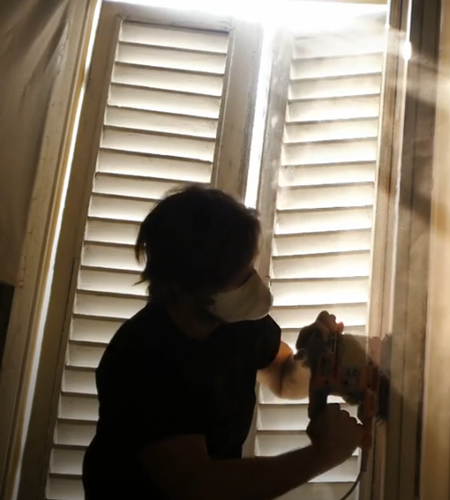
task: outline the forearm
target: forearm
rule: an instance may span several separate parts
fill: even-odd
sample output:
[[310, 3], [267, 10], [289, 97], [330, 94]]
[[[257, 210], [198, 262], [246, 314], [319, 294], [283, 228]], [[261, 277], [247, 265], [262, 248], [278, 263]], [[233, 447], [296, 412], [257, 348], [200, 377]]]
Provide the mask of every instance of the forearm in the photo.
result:
[[303, 449], [275, 457], [262, 457], [237, 460], [211, 460], [202, 472], [204, 489], [198, 498], [202, 500], [213, 498], [217, 500], [273, 500], [302, 485], [333, 467], [326, 458], [317, 453], [314, 447], [310, 446]]
[[310, 372], [309, 368], [305, 367], [301, 361], [294, 359], [292, 354], [286, 361], [281, 372], [280, 394], [277, 395], [284, 399], [303, 399], [308, 397], [308, 393], [310, 377]]

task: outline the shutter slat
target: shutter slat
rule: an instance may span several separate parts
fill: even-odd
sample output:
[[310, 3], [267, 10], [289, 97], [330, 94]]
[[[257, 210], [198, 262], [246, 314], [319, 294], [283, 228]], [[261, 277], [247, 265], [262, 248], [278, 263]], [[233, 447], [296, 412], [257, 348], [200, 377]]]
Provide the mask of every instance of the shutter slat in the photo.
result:
[[283, 156], [283, 163], [288, 166], [292, 165], [311, 164], [321, 164], [331, 162], [371, 162], [376, 160], [377, 148], [377, 141], [373, 139], [366, 140], [345, 141], [324, 141], [320, 143], [314, 142], [306, 144], [294, 145], [289, 145], [285, 148]]
[[173, 91], [169, 91], [119, 84], [112, 84], [110, 90], [110, 95], [109, 104], [115, 106], [133, 108], [144, 110], [174, 114], [181, 114], [213, 119], [217, 119], [220, 111], [220, 98], [215, 96], [199, 95], [186, 93], [184, 94]]
[[95, 269], [83, 267], [80, 273], [79, 282], [79, 290], [83, 290], [121, 293], [130, 295], [145, 296], [147, 285], [144, 283], [138, 283], [140, 276], [140, 272], [117, 272], [117, 269]]
[[325, 184], [343, 184], [367, 182], [375, 182], [375, 166], [374, 162], [367, 162], [359, 163], [355, 162], [346, 164], [336, 164], [296, 166], [291, 166], [287, 169], [283, 169], [280, 173], [279, 184], [281, 187], [290, 186], [307, 186]]
[[[271, 431], [273, 435], [274, 431], [278, 431], [288, 438], [292, 435], [288, 431], [305, 432], [309, 422], [307, 411], [307, 400], [300, 402], [297, 401], [291, 404], [261, 404], [258, 416], [258, 429], [261, 431]], [[343, 404], [342, 408], [348, 411], [352, 416], [356, 416], [358, 409], [347, 404]], [[273, 437], [267, 435], [266, 433], [266, 437]]]
[[289, 96], [290, 100], [340, 97], [374, 95], [380, 91], [381, 79], [381, 71], [376, 73], [347, 77], [331, 78], [318, 80], [314, 80], [313, 85], [310, 80], [300, 80], [292, 83], [290, 87]]
[[170, 29], [164, 27], [150, 26], [141, 23], [123, 22], [120, 38], [121, 41], [165, 47], [192, 50], [215, 52], [226, 55], [228, 47], [228, 33], [203, 32], [199, 33], [194, 30]]
[[76, 474], [81, 475], [82, 471], [82, 463], [84, 454], [84, 450], [72, 449], [62, 449], [55, 447], [52, 453], [52, 472], [59, 474]]
[[96, 423], [81, 423], [75, 420], [60, 420], [57, 424], [55, 431], [55, 443], [62, 445], [78, 445], [87, 446], [94, 436], [96, 428]]
[[299, 123], [317, 120], [341, 120], [346, 119], [377, 118], [379, 110], [379, 95], [369, 95], [350, 97], [324, 98], [316, 99], [302, 99], [290, 102], [287, 112], [287, 118], [288, 122], [297, 122]]
[[[300, 328], [282, 328], [282, 340], [289, 345], [294, 352], [296, 350], [295, 346], [300, 329]], [[347, 333], [358, 335], [366, 335], [366, 327], [364, 323], [357, 325], [348, 325], [346, 321], [345, 329]]]
[[207, 183], [210, 178], [212, 165], [210, 161], [202, 161], [185, 158], [157, 155], [153, 155], [124, 151], [102, 149], [99, 154], [98, 167], [98, 171], [102, 172], [144, 176], [151, 174], [154, 177], [173, 177], [181, 181]]
[[339, 303], [349, 304], [356, 303], [367, 302], [368, 296], [368, 279], [364, 278], [353, 279], [341, 280], [326, 279], [314, 280], [309, 279], [301, 280], [272, 280], [271, 285], [274, 296], [274, 306], [283, 306], [300, 304], [307, 305], [314, 305], [322, 302], [330, 304]]
[[385, 20], [381, 20], [369, 27], [364, 21], [364, 29], [359, 31], [357, 26], [352, 26], [353, 29], [348, 31], [346, 34], [329, 32], [321, 40], [316, 37], [305, 38], [303, 37], [296, 39], [294, 47], [294, 52], [293, 56], [294, 60], [308, 58], [332, 57], [349, 56], [364, 56], [379, 52], [385, 43], [385, 31], [380, 29], [380, 24]]
[[118, 297], [97, 294], [91, 294], [84, 292], [78, 292], [75, 303], [74, 312], [78, 314], [103, 317], [114, 317], [127, 319], [135, 314], [147, 304], [146, 299], [142, 298]]
[[157, 155], [172, 155], [176, 153], [184, 157], [206, 161], [212, 161], [214, 154], [214, 143], [209, 140], [204, 140], [174, 136], [160, 135], [134, 131], [130, 129], [121, 129], [110, 127], [104, 129], [103, 141], [103, 145], [112, 149], [117, 149]]
[[358, 231], [331, 231], [322, 233], [283, 235], [274, 237], [273, 256], [285, 256], [328, 253], [330, 250], [330, 242], [332, 242], [334, 251], [338, 252], [370, 250], [371, 242], [371, 234], [370, 230], [362, 230]]
[[276, 234], [308, 233], [330, 231], [343, 231], [365, 229], [370, 229], [372, 226], [372, 207], [368, 208], [350, 208], [338, 210], [314, 210], [304, 211], [298, 210], [278, 212], [276, 219]]
[[72, 340], [69, 344], [66, 359], [66, 364], [71, 367], [95, 369], [98, 365], [99, 361], [105, 350], [105, 346], [91, 345], [87, 344], [80, 344]]
[[109, 194], [126, 197], [130, 197], [159, 199], [169, 191], [179, 188], [184, 184], [172, 179], [154, 178], [135, 176], [128, 176], [120, 174], [108, 174], [97, 172], [94, 184], [94, 193]]
[[378, 129], [378, 119], [371, 119], [363, 120], [357, 119], [355, 120], [343, 120], [337, 125], [335, 121], [323, 122], [314, 122], [307, 124], [294, 124], [286, 126], [285, 143], [287, 144], [318, 141], [324, 141], [344, 139], [355, 139], [362, 138], [377, 137]]
[[139, 229], [139, 223], [119, 222], [106, 219], [104, 220], [90, 217], [88, 221], [85, 237], [87, 241], [93, 241], [110, 243], [131, 245], [135, 243]]
[[62, 393], [60, 399], [59, 416], [63, 419], [73, 419], [87, 421], [96, 422], [98, 417], [98, 402], [96, 398], [90, 397], [85, 397], [78, 395]]
[[[269, 406], [281, 411], [286, 408], [290, 408], [291, 406], [298, 409], [298, 408], [302, 407], [305, 412], [307, 411], [307, 400], [287, 400], [281, 399], [275, 396], [267, 387], [261, 386], [259, 393], [259, 400], [262, 407]], [[342, 403], [342, 399], [334, 396], [330, 396], [328, 401], [331, 403]], [[346, 406], [345, 402], [343, 406]]]
[[[81, 392], [94, 395], [97, 394], [95, 382], [95, 375], [93, 371], [78, 369], [74, 369], [70, 366], [66, 366], [64, 371], [63, 384], [63, 390], [71, 393]], [[79, 444], [78, 442], [73, 444]]]
[[371, 74], [379, 72], [383, 61], [383, 54], [380, 52], [372, 54], [365, 54], [357, 56], [343, 57], [331, 57], [298, 59], [293, 62], [291, 73], [292, 80], [317, 79], [340, 76], [343, 75], [348, 76], [352, 75]]
[[357, 303], [342, 303], [320, 302], [313, 305], [308, 304], [281, 306], [275, 306], [271, 313], [276, 322], [283, 328], [295, 328], [299, 330], [302, 327], [313, 322], [322, 310], [332, 310], [335, 315], [339, 318], [345, 319], [345, 323], [350, 329], [352, 325], [364, 325], [366, 320], [367, 306], [365, 302]]
[[221, 75], [190, 71], [185, 71], [173, 70], [169, 68], [148, 67], [124, 63], [117, 63], [114, 70], [112, 81], [116, 83], [136, 85], [144, 87], [149, 86], [162, 90], [172, 90], [183, 92], [194, 93], [221, 97], [223, 86], [223, 79]]
[[119, 220], [141, 222], [149, 212], [155, 205], [157, 201], [153, 200], [131, 199], [120, 196], [112, 196], [96, 194], [94, 193], [91, 198], [91, 201], [89, 215], [96, 217], [100, 217], [113, 218]]
[[291, 278], [322, 278], [329, 277], [333, 278], [362, 276], [367, 278], [370, 273], [370, 266], [371, 264], [369, 251], [353, 252], [334, 254], [323, 254], [274, 258], [272, 262], [273, 268], [273, 276], [276, 279]]
[[79, 477], [70, 478], [66, 478], [51, 474], [48, 480], [47, 485], [46, 496], [48, 500], [79, 500], [84, 498], [84, 492], [82, 484]]
[[126, 63], [154, 66], [158, 67], [212, 73], [223, 73], [225, 71], [226, 59], [226, 54], [221, 54], [198, 52], [192, 51], [178, 50], [166, 47], [162, 48], [155, 46], [147, 46], [140, 44], [124, 42], [119, 44], [118, 51], [118, 61]]
[[194, 117], [187, 115], [175, 114], [171, 114], [128, 108], [109, 106], [106, 112], [105, 123], [113, 127], [137, 129], [153, 132], [168, 133], [182, 135], [188, 128], [190, 136], [198, 136], [199, 138], [212, 139], [216, 138], [217, 128], [217, 120], [211, 119]]
[[[134, 254], [134, 250], [132, 245], [116, 245], [92, 243], [86, 243], [83, 255], [83, 265], [93, 267], [101, 267], [120, 270], [138, 271], [142, 268], [137, 261]], [[118, 279], [121, 279], [119, 275]]]
[[373, 182], [369, 183], [355, 183], [348, 185], [331, 185], [325, 184], [321, 186], [314, 186], [287, 188], [281, 188], [278, 195], [277, 206], [279, 210], [306, 209], [339, 208], [367, 206], [373, 204], [374, 189]]
[[107, 344], [115, 333], [123, 323], [123, 319], [111, 318], [108, 319], [85, 315], [86, 316], [79, 315], [75, 315], [72, 322], [71, 335], [71, 339], [79, 341], [89, 341]]

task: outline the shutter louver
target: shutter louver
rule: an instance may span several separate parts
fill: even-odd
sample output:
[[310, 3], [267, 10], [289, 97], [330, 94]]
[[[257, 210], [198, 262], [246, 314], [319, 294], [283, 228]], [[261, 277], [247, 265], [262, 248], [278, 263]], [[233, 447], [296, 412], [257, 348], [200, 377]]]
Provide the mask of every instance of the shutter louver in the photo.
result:
[[[385, 15], [359, 16], [356, 23], [341, 33], [326, 33], [296, 38], [291, 70], [287, 110], [277, 195], [271, 266], [272, 290], [274, 297], [273, 317], [283, 329], [283, 340], [293, 347], [300, 328], [312, 322], [320, 311], [328, 309], [344, 321], [348, 332], [365, 334], [371, 263], [371, 235], [375, 180]], [[260, 388], [256, 438], [256, 455], [275, 455], [307, 445], [307, 401], [287, 402], [276, 398], [266, 389]], [[356, 453], [352, 459], [287, 495], [282, 499], [338, 500], [349, 490], [359, 471], [358, 457]], [[355, 416], [356, 408], [345, 407]]]
[[146, 304], [146, 285], [136, 285], [140, 269], [134, 257], [133, 248], [139, 225], [150, 209], [168, 190], [191, 182], [208, 184], [211, 180], [225, 76], [228, 45], [228, 35], [224, 33], [161, 27], [123, 21], [118, 43], [96, 172], [92, 191], [63, 378], [46, 495], [49, 500], [81, 500], [84, 496], [81, 481], [81, 469], [84, 452], [95, 432], [98, 409], [94, 374], [105, 346], [122, 323]]

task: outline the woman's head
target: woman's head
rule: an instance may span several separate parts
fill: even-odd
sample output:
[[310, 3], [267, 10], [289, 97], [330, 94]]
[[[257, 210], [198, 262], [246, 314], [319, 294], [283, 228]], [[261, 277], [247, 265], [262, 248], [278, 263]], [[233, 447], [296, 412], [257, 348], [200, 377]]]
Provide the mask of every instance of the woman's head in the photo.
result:
[[137, 257], [145, 256], [146, 264], [142, 274], [142, 280], [148, 282], [150, 294], [153, 299], [166, 303], [176, 300], [177, 294], [191, 295], [201, 301], [205, 300], [217, 293], [239, 287], [248, 279], [253, 268], [253, 263], [258, 252], [260, 233], [260, 225], [256, 212], [246, 207], [228, 195], [218, 190], [194, 186], [190, 186], [180, 191], [172, 193], [156, 205], [141, 225], [135, 248]]

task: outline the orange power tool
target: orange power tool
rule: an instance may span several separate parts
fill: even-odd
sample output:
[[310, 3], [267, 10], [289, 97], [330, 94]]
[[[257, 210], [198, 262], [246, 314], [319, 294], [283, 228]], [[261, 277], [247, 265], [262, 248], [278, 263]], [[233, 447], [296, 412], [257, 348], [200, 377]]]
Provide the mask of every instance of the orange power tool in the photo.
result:
[[311, 377], [309, 391], [309, 418], [312, 418], [326, 407], [328, 396], [333, 395], [342, 396], [349, 404], [358, 405], [358, 417], [364, 428], [362, 447], [361, 473], [367, 469], [368, 450], [372, 447], [374, 420], [387, 420], [389, 384], [388, 368], [387, 364], [390, 346], [390, 335], [383, 339], [335, 332], [324, 338], [319, 332], [310, 338], [305, 350], [305, 357], [311, 371]]

